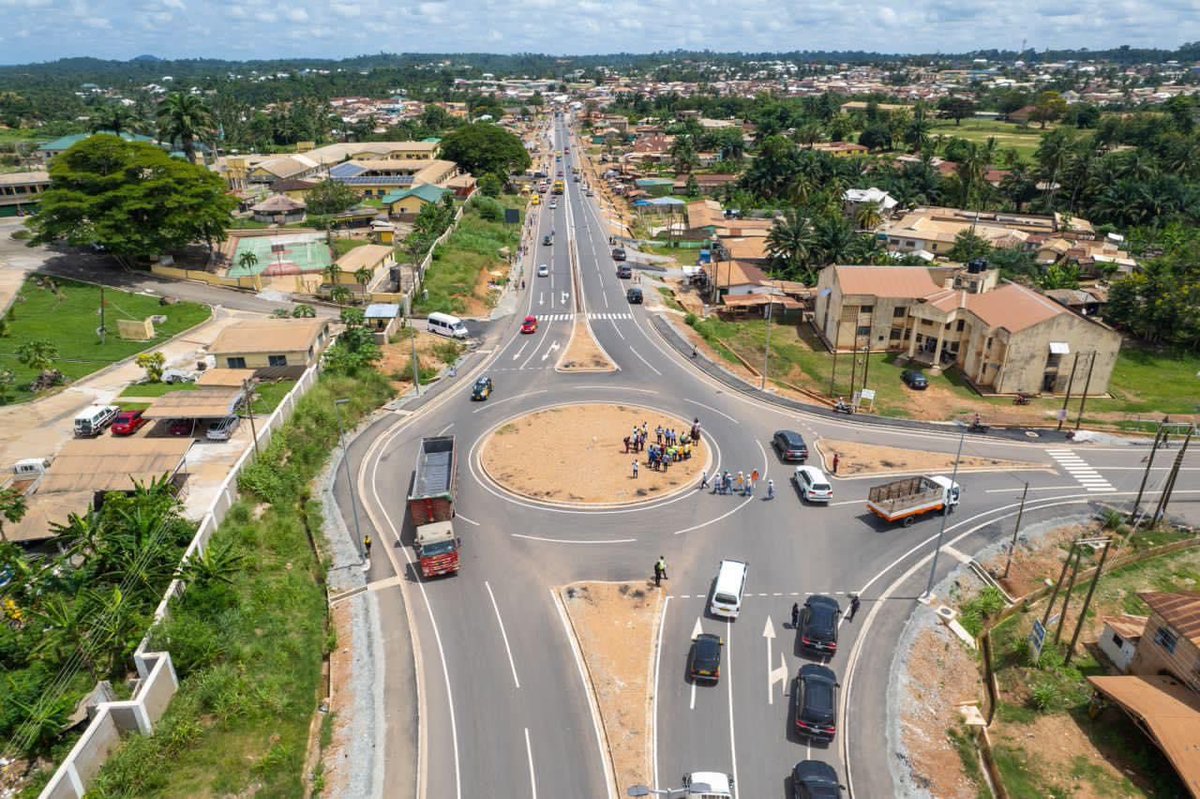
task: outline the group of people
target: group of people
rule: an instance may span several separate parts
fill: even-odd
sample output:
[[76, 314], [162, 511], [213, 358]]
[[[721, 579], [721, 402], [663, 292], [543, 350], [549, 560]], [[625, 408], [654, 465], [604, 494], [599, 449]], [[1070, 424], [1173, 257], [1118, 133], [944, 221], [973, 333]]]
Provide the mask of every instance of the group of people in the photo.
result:
[[[760, 478], [759, 470], [755, 469], [747, 473], [739, 470], [736, 475], [727, 470], [713, 474], [711, 480], [706, 472], [702, 473], [700, 489], [708, 488], [711, 482], [713, 494], [753, 497]], [[767, 499], [773, 499], [775, 495], [774, 480], [767, 479], [766, 483]]]
[[[631, 433], [623, 438], [624, 453], [632, 453], [647, 452], [647, 462], [650, 468], [656, 471], [666, 471], [672, 463], [692, 458], [694, 449], [700, 445], [701, 432], [699, 419], [695, 417], [689, 431], [684, 432], [659, 425], [652, 431], [648, 428], [648, 422], [633, 426]], [[639, 464], [636, 458], [631, 466], [634, 479], [638, 476]], [[654, 436], [654, 442], [649, 441], [652, 432]]]

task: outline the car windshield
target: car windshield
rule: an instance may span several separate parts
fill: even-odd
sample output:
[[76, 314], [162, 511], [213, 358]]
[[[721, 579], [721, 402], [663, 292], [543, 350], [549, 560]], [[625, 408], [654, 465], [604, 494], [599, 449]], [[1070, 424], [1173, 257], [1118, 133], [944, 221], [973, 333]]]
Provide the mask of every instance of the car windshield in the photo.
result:
[[424, 557], [433, 557], [450, 554], [455, 551], [456, 546], [454, 541], [444, 541], [435, 543], [427, 544], [422, 547], [421, 555]]

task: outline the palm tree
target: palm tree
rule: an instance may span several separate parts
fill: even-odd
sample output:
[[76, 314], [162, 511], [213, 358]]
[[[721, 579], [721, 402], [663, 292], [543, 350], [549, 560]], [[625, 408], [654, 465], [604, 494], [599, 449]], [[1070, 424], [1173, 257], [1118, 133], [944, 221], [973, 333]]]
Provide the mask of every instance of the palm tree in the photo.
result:
[[913, 117], [904, 133], [904, 139], [913, 149], [914, 153], [920, 154], [927, 148], [930, 142], [930, 135], [932, 128], [932, 124], [927, 118], [926, 106], [920, 102], [914, 111]]
[[336, 285], [342, 272], [342, 269], [336, 262], [332, 263], [323, 270], [328, 283]]
[[315, 318], [316, 314], [315, 309], [311, 305], [302, 303], [296, 305], [291, 312], [291, 316], [294, 318]]
[[234, 575], [238, 573], [245, 558], [244, 554], [235, 551], [233, 544], [227, 540], [209, 546], [180, 565], [175, 576], [190, 585], [197, 584], [201, 585], [217, 583], [232, 584]]
[[1070, 156], [1072, 149], [1072, 139], [1066, 128], [1059, 128], [1043, 136], [1035, 153], [1035, 157], [1041, 169], [1048, 210], [1053, 211], [1054, 194], [1058, 187], [1058, 180]]
[[95, 114], [91, 122], [90, 128], [93, 133], [108, 132], [118, 136], [129, 128], [133, 120], [133, 116], [128, 109], [119, 104], [111, 104], [103, 107]]
[[811, 272], [810, 263], [815, 243], [811, 221], [796, 208], [786, 210], [783, 217], [776, 219], [766, 238], [766, 248], [771, 257], [784, 268], [785, 274], [792, 278], [799, 277], [807, 283], [815, 282], [815, 274]]
[[815, 239], [814, 260], [821, 265], [848, 263], [858, 235], [853, 230], [849, 221], [840, 213], [827, 213], [817, 218], [813, 232]]
[[883, 221], [879, 205], [875, 203], [871, 202], [863, 205], [858, 209], [855, 220], [859, 230], [864, 231], [874, 231]]
[[211, 134], [215, 127], [212, 113], [200, 97], [185, 92], [177, 92], [169, 95], [159, 108], [157, 114], [160, 136], [167, 141], [172, 142], [179, 139], [186, 159], [191, 163], [195, 163], [195, 143], [197, 139]]
[[339, 305], [348, 303], [351, 297], [350, 291], [346, 286], [340, 285], [335, 285], [331, 290], [330, 295], [331, 299], [334, 303]]
[[355, 271], [354, 276], [357, 283], [365, 289], [366, 285], [369, 283], [373, 276], [373, 271], [366, 267], [361, 267]]
[[255, 266], [259, 263], [259, 258], [253, 251], [247, 250], [243, 250], [237, 259], [237, 265], [245, 272], [251, 272]]

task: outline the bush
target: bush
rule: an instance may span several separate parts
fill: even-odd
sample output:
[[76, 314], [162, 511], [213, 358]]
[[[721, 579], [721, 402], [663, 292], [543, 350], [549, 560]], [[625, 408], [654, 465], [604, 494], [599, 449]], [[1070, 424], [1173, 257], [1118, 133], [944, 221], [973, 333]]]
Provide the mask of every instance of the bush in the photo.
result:
[[1001, 611], [1005, 606], [1005, 600], [1000, 591], [992, 586], [988, 586], [976, 597], [960, 606], [959, 623], [976, 638], [981, 635], [988, 619]]
[[690, 327], [695, 327], [699, 320], [696, 314], [692, 312], [685, 313], [684, 322]]
[[483, 220], [491, 222], [499, 222], [503, 221], [504, 215], [504, 206], [497, 200], [484, 196], [480, 196], [473, 199], [473, 204], [477, 213]]

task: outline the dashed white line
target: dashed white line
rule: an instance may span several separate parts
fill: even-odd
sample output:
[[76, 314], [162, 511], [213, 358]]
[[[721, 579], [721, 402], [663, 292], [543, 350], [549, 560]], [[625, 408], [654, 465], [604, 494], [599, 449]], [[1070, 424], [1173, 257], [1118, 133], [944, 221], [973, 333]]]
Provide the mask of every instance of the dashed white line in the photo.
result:
[[739, 423], [737, 419], [713, 407], [692, 399], [684, 398], [687, 402], [692, 403], [718, 414], [736, 424]]
[[[489, 582], [485, 580], [485, 586], [494, 609], [510, 665], [516, 689], [520, 689], [520, 684], [511, 648], [507, 637], [506, 630], [494, 594]], [[528, 730], [526, 730], [527, 743], [528, 741]]]

